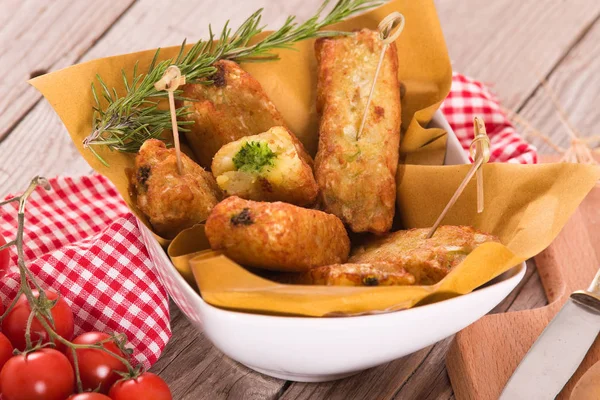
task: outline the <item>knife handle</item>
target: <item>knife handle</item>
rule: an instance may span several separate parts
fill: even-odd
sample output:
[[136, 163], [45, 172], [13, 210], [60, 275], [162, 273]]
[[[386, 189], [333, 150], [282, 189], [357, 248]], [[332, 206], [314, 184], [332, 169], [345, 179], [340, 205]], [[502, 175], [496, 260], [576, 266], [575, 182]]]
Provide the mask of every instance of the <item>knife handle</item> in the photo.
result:
[[575, 303], [593, 311], [596, 313], [600, 314], [600, 296], [592, 292], [584, 290], [579, 290], [572, 293], [570, 297]]
[[588, 289], [586, 290], [581, 290], [573, 292], [570, 297], [574, 302], [578, 304], [594, 311], [600, 313], [600, 269], [599, 269], [593, 279]]
[[600, 296], [600, 268], [599, 268], [590, 285], [587, 290], [592, 293]]

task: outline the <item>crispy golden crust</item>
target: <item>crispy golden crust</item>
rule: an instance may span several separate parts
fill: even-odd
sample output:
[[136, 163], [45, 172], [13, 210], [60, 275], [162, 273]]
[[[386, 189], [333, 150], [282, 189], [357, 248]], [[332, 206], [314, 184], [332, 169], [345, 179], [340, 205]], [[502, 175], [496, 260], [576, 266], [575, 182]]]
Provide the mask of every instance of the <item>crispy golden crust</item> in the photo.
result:
[[212, 175], [197, 164], [184, 154], [182, 154], [182, 168], [183, 172], [180, 176], [177, 167], [175, 149], [167, 149], [162, 141], [152, 139], [146, 141], [142, 146], [135, 160], [135, 167], [130, 176], [130, 189], [139, 209], [147, 216], [155, 231], [162, 236], [169, 239], [173, 238], [182, 230], [205, 220], [214, 206], [218, 203], [221, 197], [220, 191]]
[[318, 266], [345, 262], [348, 257], [350, 242], [342, 222], [335, 216], [318, 211], [306, 209], [280, 202], [270, 203], [245, 200], [235, 197], [231, 197], [216, 205], [206, 223], [205, 232], [213, 250], [222, 250], [228, 257], [245, 266], [282, 271], [305, 271]]
[[370, 111], [362, 135], [356, 139], [378, 61], [382, 44], [374, 31], [364, 29], [346, 37], [323, 38], [316, 41], [315, 48], [318, 64], [317, 111], [321, 113], [319, 145], [315, 161], [315, 176], [321, 190], [320, 198], [325, 210], [338, 216], [355, 232], [383, 233], [389, 231], [394, 216], [396, 191], [395, 180], [399, 151], [401, 110], [396, 47], [393, 43], [386, 52], [370, 106]]
[[[284, 127], [273, 127], [264, 133], [245, 137], [225, 145], [216, 154], [212, 163], [212, 171], [220, 188], [226, 196], [236, 196], [246, 199], [261, 201], [281, 201], [302, 206], [311, 205], [315, 200], [318, 193], [318, 187], [311, 168], [300, 155], [304, 150], [297, 147], [302, 145], [294, 141], [295, 136]], [[275, 155], [272, 161], [272, 165], [265, 166], [258, 170], [245, 171], [237, 169], [233, 160], [242, 147], [248, 142], [257, 143], [265, 143]]]
[[336, 264], [314, 268], [306, 272], [300, 273], [293, 273], [284, 274], [280, 277], [274, 277], [275, 280], [287, 283], [299, 284], [337, 286], [382, 286], [405, 285], [413, 285], [415, 282], [415, 277], [402, 268], [390, 263], [382, 262], [381, 263], [365, 264], [348, 263], [344, 264]]
[[[200, 83], [184, 85], [182, 96], [196, 101], [184, 101], [182, 105], [189, 106], [192, 113], [184, 118], [194, 122], [186, 133], [187, 139], [201, 165], [206, 168], [210, 167], [214, 155], [223, 145], [249, 135], [259, 134], [274, 126], [285, 126], [284, 121], [278, 110], [264, 92], [259, 82], [241, 68], [235, 62], [223, 60], [214, 64], [218, 72], [209, 78], [214, 82], [208, 86]], [[302, 155], [308, 157], [307, 162], [312, 163], [307, 153]]]
[[360, 263], [389, 262], [403, 268], [415, 277], [417, 284], [427, 285], [436, 283], [442, 279], [469, 254], [479, 245], [486, 242], [499, 242], [498, 237], [480, 232], [469, 226], [440, 226], [432, 238], [425, 239], [429, 229], [414, 229], [394, 232], [382, 237], [375, 237], [368, 240], [364, 244], [353, 249], [349, 262]]

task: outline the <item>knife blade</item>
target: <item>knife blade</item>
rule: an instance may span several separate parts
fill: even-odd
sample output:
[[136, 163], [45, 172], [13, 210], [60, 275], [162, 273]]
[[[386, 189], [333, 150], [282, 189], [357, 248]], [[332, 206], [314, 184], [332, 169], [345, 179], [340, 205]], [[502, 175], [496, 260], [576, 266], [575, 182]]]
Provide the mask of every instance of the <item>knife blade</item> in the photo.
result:
[[554, 399], [578, 368], [600, 331], [600, 269], [587, 291], [577, 291], [573, 293], [558, 313], [548, 325], [529, 350], [509, 380], [501, 395], [500, 400], [540, 399]]

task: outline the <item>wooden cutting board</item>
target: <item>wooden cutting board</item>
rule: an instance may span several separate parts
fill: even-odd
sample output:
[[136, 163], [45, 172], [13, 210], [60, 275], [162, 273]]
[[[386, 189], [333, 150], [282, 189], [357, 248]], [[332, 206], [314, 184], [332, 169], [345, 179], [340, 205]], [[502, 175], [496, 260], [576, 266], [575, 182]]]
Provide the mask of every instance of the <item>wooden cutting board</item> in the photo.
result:
[[[587, 288], [600, 266], [600, 185], [594, 188], [579, 207], [552, 244], [534, 259], [548, 300], [548, 305], [542, 308], [490, 315], [486, 316], [457, 334], [451, 345], [446, 358], [446, 364], [456, 399], [497, 399], [508, 380], [525, 354], [549, 322], [559, 310], [573, 291]], [[574, 387], [583, 374], [595, 363], [600, 360], [600, 341], [598, 338], [574, 375], [557, 398], [568, 399]], [[547, 218], [552, 218], [551, 211]]]

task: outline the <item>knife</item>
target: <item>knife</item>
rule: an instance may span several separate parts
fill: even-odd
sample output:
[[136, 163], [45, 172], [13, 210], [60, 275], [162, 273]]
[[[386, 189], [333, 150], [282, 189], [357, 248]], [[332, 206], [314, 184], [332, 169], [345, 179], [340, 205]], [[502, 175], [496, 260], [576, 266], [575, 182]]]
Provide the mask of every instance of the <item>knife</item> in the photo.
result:
[[588, 289], [573, 292], [565, 304], [532, 346], [511, 377], [500, 396], [500, 400], [538, 399], [542, 400], [555, 398], [578, 368], [600, 331], [600, 269]]

